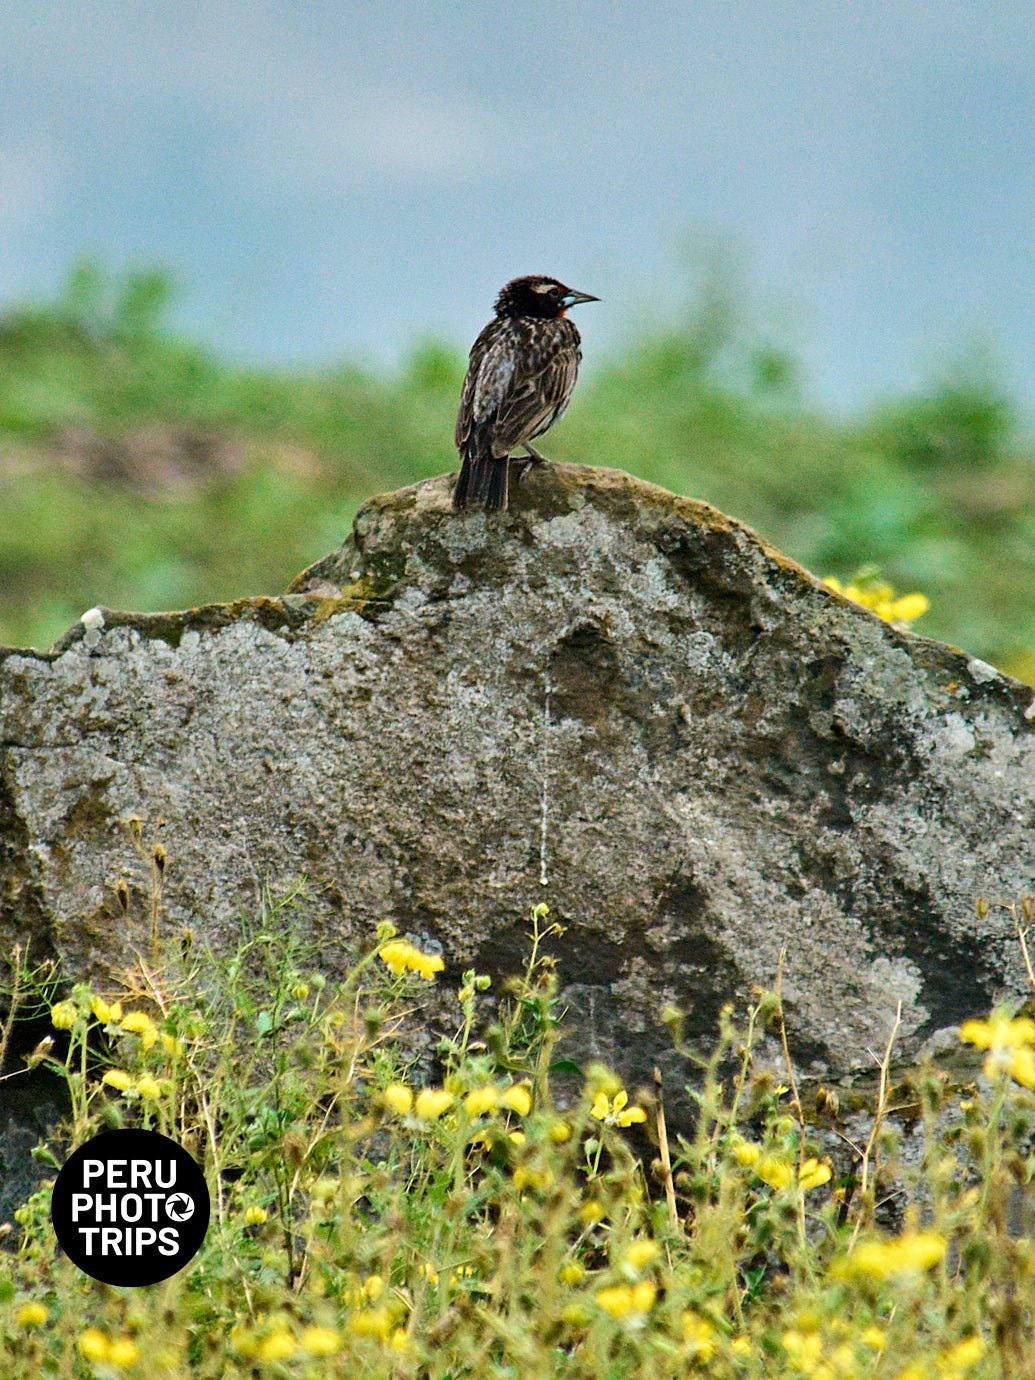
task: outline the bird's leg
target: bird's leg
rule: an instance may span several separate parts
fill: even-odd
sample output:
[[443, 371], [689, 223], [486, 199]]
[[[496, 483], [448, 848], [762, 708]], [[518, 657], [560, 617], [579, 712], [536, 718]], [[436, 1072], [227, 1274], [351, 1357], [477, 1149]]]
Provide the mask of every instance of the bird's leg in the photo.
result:
[[525, 442], [522, 447], [528, 458], [514, 461], [512, 462], [518, 467], [516, 478], [519, 483], [523, 480], [533, 466], [550, 462], [529, 443]]

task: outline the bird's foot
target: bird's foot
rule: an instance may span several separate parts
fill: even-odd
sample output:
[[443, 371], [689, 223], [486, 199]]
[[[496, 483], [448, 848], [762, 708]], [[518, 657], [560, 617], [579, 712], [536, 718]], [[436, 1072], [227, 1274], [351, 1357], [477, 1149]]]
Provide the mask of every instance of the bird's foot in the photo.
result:
[[549, 464], [549, 460], [528, 443], [523, 443], [522, 447], [525, 451], [528, 458], [514, 460], [510, 462], [517, 467], [516, 482], [521, 483], [532, 469], [537, 466]]

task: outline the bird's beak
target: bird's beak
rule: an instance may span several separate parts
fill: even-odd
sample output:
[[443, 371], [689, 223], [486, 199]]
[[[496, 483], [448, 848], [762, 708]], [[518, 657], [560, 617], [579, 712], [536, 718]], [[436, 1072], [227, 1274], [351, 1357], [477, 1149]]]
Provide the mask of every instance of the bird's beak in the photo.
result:
[[588, 302], [599, 301], [600, 299], [592, 295], [573, 290], [569, 290], [563, 299], [564, 305], [566, 309], [578, 304]]

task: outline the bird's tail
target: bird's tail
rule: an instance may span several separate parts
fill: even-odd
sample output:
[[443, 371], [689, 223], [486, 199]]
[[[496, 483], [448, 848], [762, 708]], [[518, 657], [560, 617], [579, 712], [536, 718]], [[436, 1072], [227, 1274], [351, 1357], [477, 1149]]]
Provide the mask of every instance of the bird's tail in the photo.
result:
[[484, 436], [475, 428], [464, 447], [462, 464], [453, 495], [453, 507], [457, 512], [470, 507], [481, 507], [487, 512], [506, 510], [508, 502], [509, 457], [496, 458], [492, 453], [491, 438]]

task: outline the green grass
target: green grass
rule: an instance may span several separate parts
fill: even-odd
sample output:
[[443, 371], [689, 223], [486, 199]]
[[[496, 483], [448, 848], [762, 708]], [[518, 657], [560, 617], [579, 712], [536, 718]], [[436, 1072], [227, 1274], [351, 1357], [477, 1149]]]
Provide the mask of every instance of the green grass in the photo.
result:
[[[346, 363], [305, 371], [237, 366], [176, 335], [169, 325], [172, 286], [161, 272], [111, 278], [89, 265], [76, 269], [58, 300], [12, 308], [0, 321], [0, 503], [0, 643], [48, 645], [89, 605], [161, 609], [281, 590], [298, 570], [342, 541], [358, 505], [372, 494], [453, 468], [452, 425], [465, 361], [461, 350], [434, 342], [417, 345], [399, 369], [377, 371]], [[591, 358], [569, 415], [551, 438], [547, 453], [559, 459], [614, 466], [715, 504], [757, 527], [769, 539], [818, 573], [847, 577], [860, 565], [875, 564], [897, 589], [925, 591], [933, 604], [919, 629], [1035, 679], [1035, 447], [991, 369], [975, 364], [950, 369], [927, 388], [845, 420], [809, 403], [796, 361], [707, 275], [670, 320], [647, 323], [608, 356]], [[147, 460], [170, 434], [203, 453], [179, 486], [148, 472]], [[81, 453], [102, 454], [109, 476], [88, 482], [55, 457]]]
[[607, 1068], [576, 1070], [556, 1053], [562, 1022], [546, 907], [533, 912], [526, 970], [498, 997], [471, 971], [454, 996], [455, 1025], [433, 1053], [413, 1049], [440, 964], [383, 929], [337, 981], [317, 973], [291, 936], [301, 888], [268, 908], [229, 958], [200, 953], [188, 934], [164, 940], [156, 885], [153, 943], [111, 991], [77, 985], [59, 1002], [23, 971], [14, 1002], [23, 1015], [51, 1011], [55, 1044], [32, 1055], [66, 1086], [71, 1110], [62, 1138], [39, 1159], [55, 1169], [67, 1151], [101, 1130], [130, 1124], [156, 1128], [187, 1146], [203, 1165], [214, 1206], [208, 1236], [193, 1264], [163, 1283], [140, 1291], [94, 1283], [53, 1248], [48, 1180], [20, 1211], [0, 1282], [0, 1371], [10, 1380], [46, 1374], [64, 1377], [388, 1377], [488, 1380], [556, 1376], [609, 1380], [686, 1376], [997, 1380], [1031, 1373], [1035, 1360], [1035, 1246], [1010, 1223], [1018, 1195], [1031, 1194], [1035, 1124], [1035, 1025], [1003, 1015], [963, 1032], [989, 1048], [984, 1075], [965, 1086], [932, 1063], [896, 1082], [886, 1055], [878, 1094], [845, 1152], [829, 1159], [831, 1096], [805, 1097], [790, 1061], [775, 1075], [759, 1045], [787, 1045], [779, 992], [760, 992], [747, 1012], [724, 1011], [713, 1057], [697, 1061], [691, 1125], [664, 1150], [661, 1110], [651, 1091], [629, 1094]]

